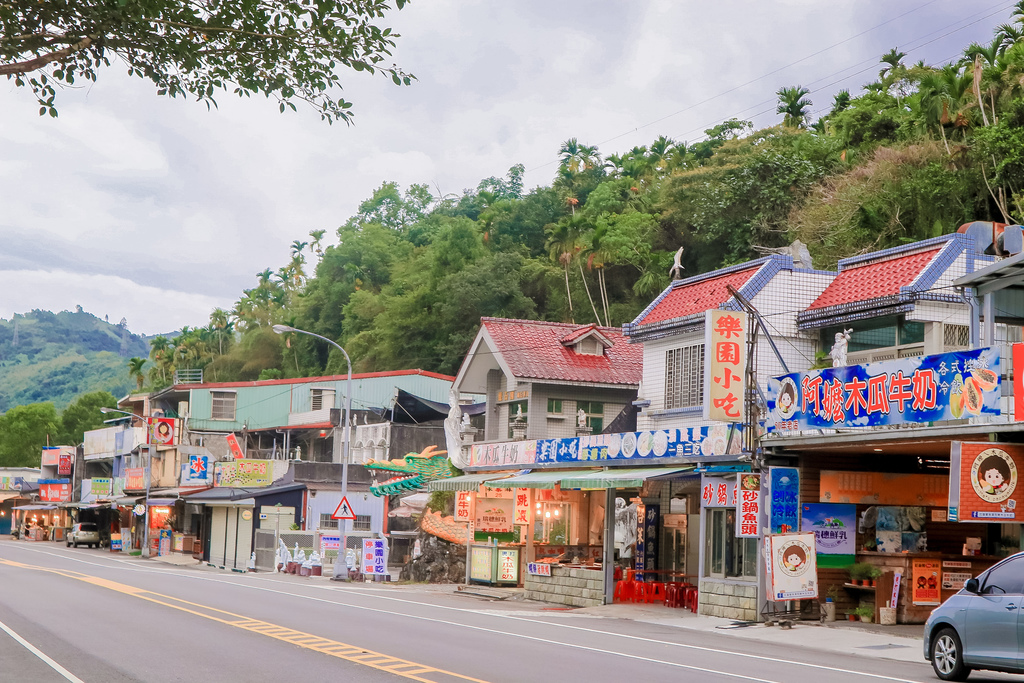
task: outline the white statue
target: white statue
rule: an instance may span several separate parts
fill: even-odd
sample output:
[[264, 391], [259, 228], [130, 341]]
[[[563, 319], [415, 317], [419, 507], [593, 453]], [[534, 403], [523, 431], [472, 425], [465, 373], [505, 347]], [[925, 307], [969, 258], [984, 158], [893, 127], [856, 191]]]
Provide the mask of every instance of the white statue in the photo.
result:
[[579, 428], [583, 428], [587, 427], [587, 417], [585, 412], [581, 407], [577, 412], [577, 425]]
[[834, 344], [829, 354], [833, 361], [833, 367], [843, 367], [847, 365], [847, 355], [850, 336], [852, 329], [844, 329], [842, 332], [836, 333]]
[[464, 419], [459, 402], [459, 394], [453, 385], [449, 393], [449, 412], [444, 421], [445, 442], [449, 460], [456, 468], [463, 469], [469, 465], [462, 443], [462, 431], [459, 426], [464, 423]]
[[521, 404], [517, 406], [517, 410], [515, 418], [516, 422], [521, 422], [525, 419], [523, 415], [522, 406]]
[[681, 279], [683, 268], [681, 261], [682, 255], [684, 251], [684, 247], [680, 247], [674, 255], [673, 266], [670, 270], [670, 278], [673, 280]]
[[462, 425], [463, 431], [468, 431], [471, 427], [471, 423], [469, 414], [462, 414]]

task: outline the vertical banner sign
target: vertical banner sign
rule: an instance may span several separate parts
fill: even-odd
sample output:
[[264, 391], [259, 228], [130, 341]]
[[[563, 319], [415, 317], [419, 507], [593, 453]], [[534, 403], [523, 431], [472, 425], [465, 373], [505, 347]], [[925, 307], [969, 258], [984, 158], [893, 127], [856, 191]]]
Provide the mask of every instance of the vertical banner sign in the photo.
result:
[[771, 557], [771, 599], [775, 601], [818, 598], [817, 583], [815, 541], [813, 533], [776, 534], [770, 537]]
[[940, 579], [941, 563], [939, 559], [912, 559], [912, 601], [914, 605], [937, 605], [941, 603], [940, 594]]
[[746, 346], [747, 314], [742, 312], [710, 310], [706, 312], [705, 331], [705, 347], [707, 355], [705, 362], [705, 383], [707, 399], [704, 406], [704, 419], [735, 423], [743, 422], [746, 373]]
[[529, 525], [530, 521], [530, 514], [529, 489], [525, 488], [517, 488], [514, 493], [515, 497], [514, 524], [519, 525]]
[[368, 538], [363, 540], [363, 574], [382, 575], [387, 574], [387, 544], [386, 539], [380, 539]]
[[658, 565], [658, 536], [657, 532], [660, 519], [660, 505], [656, 504], [647, 504], [645, 508], [643, 527], [644, 544], [644, 565], [647, 570], [656, 569]]
[[474, 520], [474, 492], [468, 491], [460, 491], [456, 493], [455, 512], [454, 518], [457, 522], [470, 522]]
[[226, 438], [227, 443], [234, 458], [237, 459], [243, 459], [245, 456], [234, 433], [229, 433]]
[[[646, 506], [642, 503], [637, 503], [636, 510], [637, 526], [634, 559], [634, 569], [638, 572], [642, 572], [646, 569], [645, 536], [644, 530], [646, 515]], [[643, 581], [643, 574], [641, 573], [638, 578]]]
[[895, 608], [898, 604], [899, 594], [902, 576], [902, 570], [896, 570], [894, 574], [893, 586], [889, 602], [889, 606]]
[[71, 475], [75, 454], [74, 448], [69, 449], [61, 448], [58, 457], [58, 476], [65, 477]]
[[1014, 343], [1012, 347], [1013, 394], [1014, 408], [1014, 419], [1017, 421], [1024, 421], [1024, 343]]
[[780, 534], [796, 532], [800, 527], [799, 484], [799, 472], [797, 468], [783, 467], [770, 467], [768, 477], [768, 498], [769, 534]]
[[953, 442], [951, 448], [949, 487], [948, 520], [962, 522], [1024, 522], [1024, 488], [1019, 481], [1020, 470], [1024, 463], [1024, 445], [987, 442], [976, 443], [964, 442]]
[[758, 537], [758, 529], [761, 506], [761, 475], [752, 473], [738, 473], [736, 487], [737, 495], [737, 507], [735, 536], [743, 538]]
[[518, 583], [519, 555], [518, 549], [503, 549], [498, 550], [498, 581], [502, 583]]

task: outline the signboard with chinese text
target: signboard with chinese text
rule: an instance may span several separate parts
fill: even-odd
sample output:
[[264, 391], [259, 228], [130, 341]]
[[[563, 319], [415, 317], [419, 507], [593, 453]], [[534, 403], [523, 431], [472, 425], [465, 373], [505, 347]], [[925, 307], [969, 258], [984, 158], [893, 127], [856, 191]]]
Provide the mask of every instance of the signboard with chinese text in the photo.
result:
[[777, 601], [818, 598], [816, 565], [815, 540], [813, 532], [770, 535], [771, 581], [770, 600]]
[[947, 507], [949, 479], [944, 475], [889, 473], [822, 470], [820, 474], [819, 500], [824, 503], [851, 503], [855, 504]]
[[470, 579], [472, 580], [491, 583], [493, 579], [493, 574], [494, 552], [496, 548], [492, 546], [482, 546], [472, 545], [470, 551]]
[[551, 563], [538, 563], [534, 562], [527, 564], [527, 573], [531, 575], [546, 576], [551, 577]]
[[912, 601], [914, 605], [937, 605], [941, 603], [940, 592], [940, 580], [941, 562], [937, 559], [916, 559], [912, 559], [912, 573], [911, 577]]
[[1018, 481], [1024, 464], [1024, 445], [988, 442], [975, 443], [953, 441], [951, 449], [947, 518], [951, 522], [1024, 522], [1024, 482]]
[[272, 462], [268, 460], [246, 459], [239, 459], [229, 462], [215, 462], [214, 487], [266, 487], [272, 483], [273, 475], [273, 469]]
[[181, 481], [182, 485], [195, 484], [204, 484], [212, 481], [213, 476], [213, 468], [210, 467], [209, 456], [205, 455], [200, 455], [192, 454], [188, 456], [187, 462], [182, 463], [182, 470]]
[[468, 491], [457, 491], [456, 495], [454, 513], [454, 519], [459, 522], [469, 522], [474, 520], [474, 505], [475, 493]]
[[492, 498], [486, 498], [478, 497], [476, 502], [475, 521], [475, 531], [486, 533], [506, 533], [513, 531], [513, 515], [514, 501], [510, 499]]
[[942, 572], [942, 579], [941, 586], [942, 590], [961, 590], [965, 582], [973, 577], [972, 568], [972, 563], [969, 561], [955, 561], [943, 560], [941, 564]]
[[58, 476], [64, 477], [71, 476], [76, 453], [74, 447], [59, 447], [57, 470]]
[[[644, 554], [643, 568], [650, 570], [658, 568], [658, 531], [660, 516], [660, 504], [647, 504], [642, 506], [643, 512], [642, 516], [640, 506], [638, 506], [638, 521], [640, 525], [638, 532], [637, 555]], [[641, 536], [643, 538], [642, 549], [640, 541]], [[657, 580], [656, 575], [652, 580]]]
[[147, 443], [162, 446], [169, 446], [176, 444], [176, 420], [173, 418], [151, 417], [147, 419]]
[[140, 468], [125, 468], [125, 490], [142, 490], [146, 488], [145, 479], [145, 468], [138, 467]]
[[69, 480], [64, 479], [60, 480], [39, 480], [39, 486], [38, 493], [40, 501], [51, 502], [70, 502], [71, 498], [71, 485]]
[[112, 492], [112, 478], [101, 478], [95, 477], [91, 479], [90, 490], [91, 494], [95, 497], [109, 496]]
[[519, 573], [519, 549], [505, 548], [498, 549], [498, 583], [518, 583]]
[[746, 312], [724, 311], [715, 309], [706, 311], [705, 336], [705, 348], [707, 352], [705, 364], [705, 384], [707, 397], [704, 406], [704, 419], [735, 423], [742, 422], [744, 418], [744, 407], [747, 347], [747, 316]]
[[740, 454], [742, 439], [741, 425], [718, 424], [711, 426], [592, 435], [551, 439], [514, 441], [470, 445], [470, 467], [500, 466], [515, 467], [537, 464], [559, 463], [589, 466], [607, 461], [623, 462], [640, 460], [647, 461], [671, 458]]
[[376, 575], [384, 575], [388, 574], [387, 567], [387, 540], [378, 538], [364, 538], [363, 543], [362, 570], [363, 574]]
[[234, 458], [237, 459], [243, 459], [245, 455], [234, 433], [231, 433], [226, 436], [226, 441]]
[[815, 533], [815, 549], [818, 555], [818, 561], [821, 566], [844, 567], [853, 563], [856, 550], [856, 506], [852, 504], [806, 503], [801, 506], [802, 512], [801, 519], [802, 531]]
[[41, 466], [46, 467], [54, 467], [58, 465], [60, 451], [60, 447], [45, 447], [42, 449], [41, 462]]
[[1000, 414], [1000, 362], [998, 349], [985, 348], [957, 352], [795, 373], [769, 379], [768, 388], [769, 427], [783, 431], [847, 427], [862, 427], [939, 421]]
[[525, 488], [519, 488], [514, 491], [515, 500], [514, 513], [514, 524], [519, 525], [529, 525], [531, 516], [531, 511], [529, 489]]
[[320, 537], [320, 552], [321, 558], [328, 558], [328, 551], [334, 551], [335, 555], [340, 551], [341, 535], [325, 535]]
[[736, 487], [737, 507], [735, 535], [740, 538], [753, 538], [759, 535], [758, 521], [761, 511], [761, 475], [753, 473], [738, 473]]
[[4, 477], [0, 477], [0, 491], [8, 491], [21, 490], [23, 482], [23, 477], [14, 477], [6, 476]]
[[799, 472], [798, 468], [782, 467], [770, 467], [768, 474], [768, 490], [767, 503], [770, 534], [782, 534], [794, 532], [800, 528], [799, 523], [800, 510], [799, 497]]
[[737, 480], [736, 476], [718, 477], [702, 474], [701, 479], [701, 505], [706, 508], [713, 507], [737, 507]]
[[111, 534], [110, 539], [110, 551], [120, 551], [122, 548], [122, 539], [121, 534]]
[[1013, 391], [1012, 390], [1015, 421], [1024, 421], [1024, 343], [1014, 343], [1012, 347]]

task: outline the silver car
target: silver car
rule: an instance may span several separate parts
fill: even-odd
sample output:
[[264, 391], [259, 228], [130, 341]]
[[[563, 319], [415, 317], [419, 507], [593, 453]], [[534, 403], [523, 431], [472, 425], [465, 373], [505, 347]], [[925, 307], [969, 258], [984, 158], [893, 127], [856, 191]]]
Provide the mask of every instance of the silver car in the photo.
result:
[[89, 547], [98, 548], [100, 543], [100, 536], [97, 525], [94, 523], [85, 522], [75, 524], [66, 536], [66, 546], [69, 547], [73, 546], [77, 548], [80, 545], [88, 545]]
[[924, 639], [924, 657], [930, 661], [937, 676], [943, 680], [964, 681], [973, 668], [1024, 674], [1020, 645], [1024, 637], [1024, 553], [1019, 553], [1000, 562], [978, 576], [967, 581], [963, 589], [933, 611], [925, 624]]

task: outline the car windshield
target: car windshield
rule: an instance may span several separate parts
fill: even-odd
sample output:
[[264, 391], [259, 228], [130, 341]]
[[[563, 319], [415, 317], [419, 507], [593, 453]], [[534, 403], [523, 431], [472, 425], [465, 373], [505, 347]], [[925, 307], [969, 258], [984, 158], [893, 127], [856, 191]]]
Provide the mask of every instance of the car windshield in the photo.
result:
[[97, 525], [94, 523], [81, 523], [80, 526], [80, 531], [85, 532], [97, 532]]

